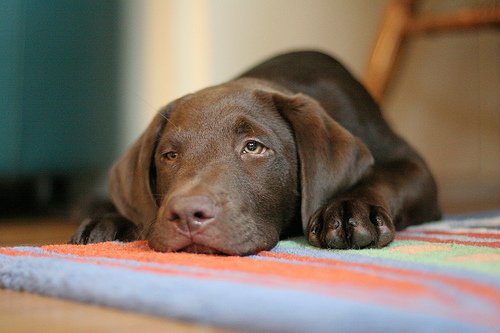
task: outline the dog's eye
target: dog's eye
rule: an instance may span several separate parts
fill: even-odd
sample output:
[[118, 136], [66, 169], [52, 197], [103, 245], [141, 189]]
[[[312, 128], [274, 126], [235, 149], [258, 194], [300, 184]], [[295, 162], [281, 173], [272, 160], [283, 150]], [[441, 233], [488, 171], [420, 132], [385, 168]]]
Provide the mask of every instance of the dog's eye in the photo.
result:
[[162, 160], [170, 160], [168, 161], [176, 160], [178, 157], [178, 153], [176, 152], [171, 151], [162, 154], [161, 157]]
[[267, 149], [264, 145], [256, 141], [252, 140], [247, 142], [242, 152], [244, 154], [263, 154]]

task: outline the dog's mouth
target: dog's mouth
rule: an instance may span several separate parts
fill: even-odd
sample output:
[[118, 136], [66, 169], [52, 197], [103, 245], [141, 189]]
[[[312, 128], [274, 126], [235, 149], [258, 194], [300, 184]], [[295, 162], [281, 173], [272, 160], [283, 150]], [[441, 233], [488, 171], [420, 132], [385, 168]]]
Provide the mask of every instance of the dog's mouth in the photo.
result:
[[227, 255], [227, 254], [223, 252], [207, 246], [194, 243], [191, 244], [177, 251], [180, 252], [185, 252], [199, 254], [221, 255]]

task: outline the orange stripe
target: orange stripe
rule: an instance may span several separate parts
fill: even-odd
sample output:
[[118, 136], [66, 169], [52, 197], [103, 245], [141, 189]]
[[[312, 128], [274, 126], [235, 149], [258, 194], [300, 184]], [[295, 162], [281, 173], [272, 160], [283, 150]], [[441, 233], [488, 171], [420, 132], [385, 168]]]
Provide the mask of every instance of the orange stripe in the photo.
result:
[[[6, 248], [0, 247], [0, 254], [8, 255], [10, 256], [14, 256], [23, 255], [21, 254], [26, 252], [20, 252], [20, 251], [5, 247]], [[31, 253], [30, 254], [31, 256]]]
[[413, 240], [429, 242], [434, 243], [457, 244], [475, 246], [494, 248], [500, 248], [500, 242], [476, 242], [472, 241], [452, 240], [447, 240], [429, 237], [425, 237], [407, 236], [398, 234], [395, 238], [397, 240]]

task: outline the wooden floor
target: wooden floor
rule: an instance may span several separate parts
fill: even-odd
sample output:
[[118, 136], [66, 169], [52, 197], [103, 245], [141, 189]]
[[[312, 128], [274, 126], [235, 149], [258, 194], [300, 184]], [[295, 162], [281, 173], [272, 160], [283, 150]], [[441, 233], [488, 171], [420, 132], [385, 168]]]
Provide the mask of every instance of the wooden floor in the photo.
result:
[[[0, 333], [21, 332], [45, 332], [49, 333], [70, 332], [123, 332], [186, 332], [190, 333], [213, 332], [229, 332], [229, 331], [207, 326], [171, 320], [90, 305], [52, 298], [0, 289]], [[16, 220], [0, 221], [0, 246], [57, 244], [65, 243], [77, 226], [60, 219], [24, 219]]]

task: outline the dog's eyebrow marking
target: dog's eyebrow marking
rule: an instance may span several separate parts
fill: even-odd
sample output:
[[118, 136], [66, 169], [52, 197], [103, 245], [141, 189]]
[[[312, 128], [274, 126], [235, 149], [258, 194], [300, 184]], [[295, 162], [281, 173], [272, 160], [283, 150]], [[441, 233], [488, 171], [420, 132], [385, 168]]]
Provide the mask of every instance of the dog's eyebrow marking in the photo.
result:
[[244, 118], [239, 118], [236, 122], [234, 128], [234, 133], [239, 135], [240, 134], [245, 134], [254, 133], [254, 130], [252, 126], [249, 121], [248, 121]]

